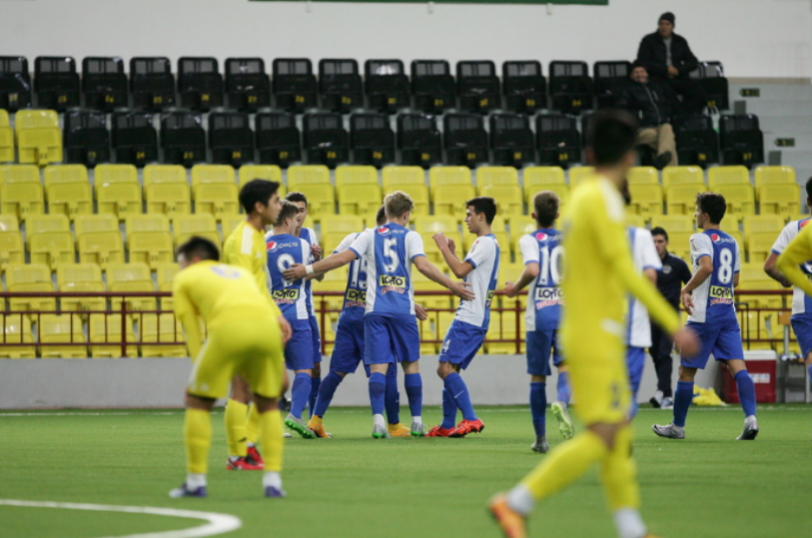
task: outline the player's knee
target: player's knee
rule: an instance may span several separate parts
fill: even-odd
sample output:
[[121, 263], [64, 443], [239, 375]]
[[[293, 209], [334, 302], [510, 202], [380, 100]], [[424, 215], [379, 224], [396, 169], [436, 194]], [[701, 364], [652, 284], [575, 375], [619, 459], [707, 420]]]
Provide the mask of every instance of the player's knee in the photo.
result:
[[197, 396], [190, 394], [187, 391], [185, 398], [185, 406], [188, 408], [210, 411], [215, 403], [216, 399]]
[[534, 383], [541, 383], [546, 382], [546, 376], [540, 375], [531, 375], [531, 382]]
[[587, 427], [594, 434], [600, 438], [609, 451], [613, 450], [616, 442], [617, 433], [624, 424], [596, 423]]
[[321, 377], [321, 363], [316, 363], [313, 368], [312, 371], [312, 376], [315, 377]]
[[452, 367], [449, 363], [445, 362], [439, 362], [437, 369], [437, 375], [442, 379], [444, 379], [454, 371]]

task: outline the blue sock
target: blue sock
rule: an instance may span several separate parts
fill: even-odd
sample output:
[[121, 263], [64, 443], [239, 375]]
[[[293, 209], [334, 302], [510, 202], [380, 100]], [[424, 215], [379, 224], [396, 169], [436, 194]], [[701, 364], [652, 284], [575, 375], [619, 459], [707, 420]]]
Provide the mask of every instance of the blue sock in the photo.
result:
[[313, 408], [313, 414], [320, 417], [323, 417], [330, 404], [336, 390], [343, 378], [334, 372], [330, 372], [323, 380], [320, 384], [317, 400]]
[[310, 375], [306, 373], [297, 373], [294, 379], [292, 387], [292, 393], [291, 414], [295, 417], [301, 419], [305, 406], [307, 405], [309, 396], [311, 391], [312, 379]]
[[532, 420], [536, 436], [542, 436], [546, 435], [546, 382], [530, 382], [530, 407]]
[[422, 416], [422, 379], [419, 373], [405, 374], [405, 387], [409, 401], [410, 412], [413, 417]]
[[680, 427], [684, 427], [689, 407], [691, 405], [693, 398], [694, 383], [678, 381], [674, 399], [673, 424]]
[[629, 415], [630, 420], [633, 419], [636, 415], [638, 411], [639, 406], [637, 402], [636, 394], [633, 393], [630, 410]]
[[472, 421], [477, 420], [470, 398], [470, 394], [464, 381], [459, 374], [455, 372], [448, 375], [445, 379], [445, 388], [451, 391], [451, 395], [462, 413], [464, 420]]
[[372, 414], [383, 414], [384, 410], [386, 376], [381, 373], [372, 373], [369, 378], [369, 392]]
[[808, 368], [808, 374], [810, 382], [811, 384], [812, 382], [812, 366], [811, 364]]
[[394, 372], [394, 375], [387, 373], [386, 377], [385, 392], [385, 405], [387, 420], [389, 424], [396, 424], [400, 422], [399, 415], [399, 410], [400, 406], [399, 395], [397, 380], [397, 370], [393, 368], [390, 368], [390, 372]]
[[756, 412], [756, 401], [755, 388], [752, 379], [747, 370], [741, 370], [733, 377], [736, 382], [738, 394], [745, 416], [755, 416]]
[[571, 394], [570, 392], [569, 375], [568, 371], [559, 371], [557, 383], [557, 400], [566, 404], [569, 405]]
[[457, 410], [457, 406], [452, 395], [450, 390], [444, 387], [442, 394], [442, 402], [443, 420], [440, 426], [445, 429], [453, 429], [455, 426]]
[[312, 377], [311, 386], [311, 390], [308, 401], [308, 408], [311, 416], [315, 415], [314, 410], [316, 407], [316, 403], [319, 393], [322, 379], [319, 377]]

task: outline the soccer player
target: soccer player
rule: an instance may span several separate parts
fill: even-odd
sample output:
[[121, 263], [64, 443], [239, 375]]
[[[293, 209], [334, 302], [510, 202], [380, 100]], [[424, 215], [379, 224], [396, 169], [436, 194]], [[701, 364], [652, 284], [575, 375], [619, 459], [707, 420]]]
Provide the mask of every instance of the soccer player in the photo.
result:
[[[467, 210], [465, 221], [469, 231], [477, 236], [463, 262], [457, 256], [455, 242], [441, 233], [436, 233], [433, 238], [452, 273], [469, 284], [476, 298], [470, 301], [462, 300], [443, 341], [437, 373], [444, 383], [442, 398], [443, 422], [426, 433], [430, 437], [463, 437], [471, 432], [478, 433], [484, 429], [484, 423], [475, 413], [468, 389], [460, 374], [461, 370], [467, 368], [482, 345], [490, 322], [490, 308], [498, 278], [500, 248], [492, 232], [491, 225], [497, 211], [495, 200], [489, 197], [479, 197], [466, 201]], [[462, 413], [463, 420], [455, 426], [457, 409]]]
[[[238, 225], [226, 239], [223, 251], [223, 261], [228, 264], [242, 267], [252, 274], [261, 293], [266, 299], [282, 324], [286, 340], [290, 335], [290, 330], [269, 293], [269, 277], [265, 260], [265, 252], [264, 229], [275, 222], [281, 207], [278, 193], [279, 183], [259, 179], [249, 181], [243, 186], [239, 195], [240, 203], [246, 214], [246, 220]], [[229, 457], [226, 467], [231, 470], [259, 470], [263, 468], [263, 461], [256, 447], [259, 415], [255, 406], [248, 407], [251, 397], [250, 389], [246, 381], [238, 376], [232, 381], [230, 398], [225, 409], [225, 423]]]
[[601, 463], [601, 475], [620, 538], [641, 538], [648, 535], [638, 511], [639, 494], [631, 451], [631, 429], [628, 423], [630, 393], [625, 364], [625, 320], [627, 292], [642, 300], [655, 320], [664, 325], [686, 351], [696, 347], [696, 338], [690, 331], [680, 328], [678, 317], [650, 283], [633, 266], [625, 226], [625, 212], [619, 186], [635, 159], [634, 143], [637, 121], [626, 113], [615, 111], [599, 111], [594, 115], [587, 133], [587, 159], [595, 168], [595, 174], [576, 186], [564, 216], [563, 247], [567, 257], [562, 286], [566, 307], [562, 309], [560, 335], [570, 373], [573, 395], [579, 403], [575, 410], [587, 427], [584, 431], [553, 449], [538, 467], [510, 492], [493, 498], [489, 507], [507, 537], [522, 538], [526, 536], [526, 518], [537, 502], [548, 498], [581, 476], [595, 463]]
[[[308, 427], [320, 437], [327, 437], [323, 422], [323, 418], [331, 402], [337, 388], [348, 373], [354, 373], [359, 363], [363, 361], [364, 341], [364, 315], [366, 304], [367, 272], [366, 258], [359, 258], [349, 264], [347, 287], [336, 330], [335, 343], [331, 359], [329, 372], [321, 384], [317, 400]], [[410, 429], [399, 422], [399, 395], [397, 383], [397, 366], [391, 364], [386, 375], [385, 402], [388, 434], [393, 437], [410, 437]], [[346, 251], [361, 232], [348, 234], [336, 248], [334, 254]], [[385, 207], [381, 206], [376, 215], [377, 226], [383, 226], [386, 222]], [[418, 319], [428, 319], [425, 311], [420, 305], [415, 304], [416, 315]], [[369, 378], [369, 366], [364, 366]]]
[[406, 228], [414, 205], [412, 199], [400, 190], [386, 196], [384, 203], [388, 223], [375, 229], [368, 229], [358, 237], [347, 250], [310, 265], [295, 265], [283, 274], [290, 280], [302, 278], [306, 275], [332, 270], [360, 258], [367, 258], [367, 287], [364, 323], [364, 363], [370, 367], [369, 389], [373, 418], [373, 438], [377, 439], [390, 437], [383, 416], [386, 373], [390, 364], [401, 363], [405, 376], [405, 384], [412, 416], [411, 435], [425, 436], [422, 418], [422, 382], [419, 372], [419, 335], [416, 321], [413, 295], [414, 291], [410, 276], [412, 263], [424, 275], [447, 288], [463, 299], [472, 300], [474, 296], [465, 283], [453, 281], [427, 260], [420, 235]]
[[[254, 404], [258, 410], [259, 434], [266, 454], [263, 486], [266, 497], [285, 497], [281, 478], [283, 446], [282, 423], [277, 403], [282, 387], [283, 364], [282, 359], [283, 333], [288, 327], [263, 295], [253, 274], [239, 267], [219, 263], [218, 247], [205, 238], [193, 237], [177, 250], [181, 270], [173, 281], [174, 312], [184, 329], [191, 356], [195, 357], [193, 370], [187, 387], [184, 432], [187, 460], [187, 478], [182, 486], [169, 492], [171, 497], [203, 497], [207, 496], [206, 479], [208, 454], [212, 437], [210, 412], [216, 400], [227, 395], [230, 382], [235, 375], [241, 376], [252, 387]], [[199, 317], [206, 324], [207, 336], [204, 346]]]
[[681, 299], [683, 306], [689, 314], [688, 324], [699, 336], [702, 350], [694, 356], [682, 356], [678, 382], [674, 400], [673, 422], [666, 425], [652, 425], [652, 429], [658, 436], [675, 439], [685, 439], [684, 428], [688, 410], [693, 398], [694, 379], [697, 369], [704, 369], [712, 352], [716, 361], [724, 362], [736, 382], [741, 405], [745, 415], [744, 428], [736, 440], [754, 440], [759, 432], [756, 416], [755, 387], [745, 365], [740, 329], [734, 306], [734, 287], [738, 286], [740, 265], [740, 251], [736, 240], [720, 230], [720, 223], [726, 213], [726, 203], [722, 194], [708, 192], [697, 194], [695, 219], [697, 226], [703, 232], [692, 235], [690, 239], [694, 275], [681, 291]]
[[[775, 242], [770, 254], [765, 262], [764, 269], [766, 273], [787, 288], [794, 283], [791, 324], [807, 366], [810, 382], [812, 382], [812, 299], [806, 290], [808, 285], [808, 276], [812, 274], [812, 256], [805, 260], [796, 267], [797, 271], [791, 271], [795, 276], [795, 280], [791, 279], [777, 264], [779, 256], [786, 250], [788, 245], [797, 237], [810, 221], [810, 217], [788, 223]], [[807, 206], [812, 208], [812, 177], [806, 181]], [[798, 271], [807, 275], [804, 286], [798, 284]]]
[[518, 280], [506, 284], [504, 292], [507, 297], [516, 297], [521, 290], [531, 284], [525, 313], [527, 356], [527, 371], [530, 376], [530, 407], [535, 436], [535, 440], [531, 447], [534, 452], [545, 453], [550, 449], [546, 437], [546, 377], [551, 375], [550, 356], [558, 370], [557, 399], [551, 406], [551, 411], [557, 419], [560, 433], [566, 440], [573, 437], [573, 426], [567, 410], [570, 396], [568, 374], [559, 349], [557, 336], [563, 299], [560, 287], [562, 272], [563, 249], [560, 232], [553, 227], [559, 216], [560, 199], [552, 191], [541, 191], [534, 196], [534, 211], [532, 215], [538, 227], [535, 232], [522, 236], [519, 245], [525, 267]]

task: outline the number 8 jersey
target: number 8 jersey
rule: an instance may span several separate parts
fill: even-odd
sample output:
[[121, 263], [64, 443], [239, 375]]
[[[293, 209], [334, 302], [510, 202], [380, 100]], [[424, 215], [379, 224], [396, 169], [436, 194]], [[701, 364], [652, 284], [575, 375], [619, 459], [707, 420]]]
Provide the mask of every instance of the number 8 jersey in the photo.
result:
[[735, 239], [718, 229], [711, 229], [692, 235], [690, 239], [691, 255], [695, 274], [699, 266], [699, 261], [702, 257], [709, 256], [712, 262], [712, 273], [703, 283], [692, 292], [692, 298], [694, 305], [693, 314], [689, 316], [688, 321], [698, 323], [712, 322], [728, 318], [736, 319], [734, 303], [734, 275], [740, 271], [740, 254], [739, 247]]
[[563, 250], [561, 243], [561, 232], [555, 229], [540, 229], [530, 234], [525, 235], [519, 240], [519, 245], [525, 265], [536, 262], [539, 266], [539, 273], [528, 289], [527, 305], [525, 319], [527, 331], [557, 329], [559, 325], [563, 294], [560, 286], [562, 274]]

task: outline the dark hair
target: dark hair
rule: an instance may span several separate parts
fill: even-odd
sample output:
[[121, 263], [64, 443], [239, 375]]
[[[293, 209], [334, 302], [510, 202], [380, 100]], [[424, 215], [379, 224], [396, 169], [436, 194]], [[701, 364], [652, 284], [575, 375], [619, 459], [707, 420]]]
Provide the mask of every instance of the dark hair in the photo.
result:
[[381, 225], [385, 224], [387, 219], [386, 214], [385, 207], [383, 204], [379, 209], [376, 214], [376, 221], [377, 225]]
[[294, 191], [289, 193], [285, 196], [285, 200], [292, 202], [303, 202], [307, 208], [308, 204], [306, 195], [298, 191]]
[[559, 212], [560, 204], [560, 200], [557, 194], [551, 191], [541, 191], [534, 196], [533, 203], [536, 221], [540, 228], [547, 228], [553, 225]]
[[652, 236], [663, 235], [666, 241], [670, 240], [669, 239], [668, 234], [664, 228], [657, 226], [659, 227], [656, 227], [652, 228], [650, 232]]
[[635, 137], [639, 124], [638, 120], [627, 112], [619, 110], [604, 110], [595, 113], [591, 118], [587, 129], [586, 146], [593, 151], [594, 165], [599, 166], [619, 165], [625, 156], [635, 147]]
[[630, 192], [628, 179], [624, 178], [621, 183], [620, 188], [620, 192], [623, 198], [625, 203], [627, 206], [631, 204], [632, 200], [631, 192]]
[[198, 236], [193, 236], [180, 246], [177, 251], [178, 256], [183, 255], [188, 261], [196, 257], [205, 260], [220, 261], [220, 256], [219, 249], [211, 240]]
[[496, 201], [491, 197], [476, 197], [466, 202], [466, 208], [472, 205], [475, 214], [485, 214], [486, 221], [490, 226], [497, 212]]
[[248, 215], [254, 211], [256, 203], [260, 203], [267, 206], [269, 200], [278, 189], [281, 183], [262, 179], [255, 179], [246, 183], [241, 189], [239, 195], [239, 200], [241, 205]]
[[812, 177], [811, 177], [807, 180], [806, 185], [806, 189], [807, 197], [812, 200]]
[[712, 224], [720, 224], [726, 212], [726, 202], [723, 196], [719, 193], [707, 192], [702, 193], [697, 193], [696, 200], [696, 204], [700, 212], [708, 214]]
[[298, 214], [299, 210], [298, 206], [291, 202], [287, 200], [283, 200], [281, 209], [278, 217], [276, 222], [278, 226], [283, 226], [285, 219], [292, 218]]

